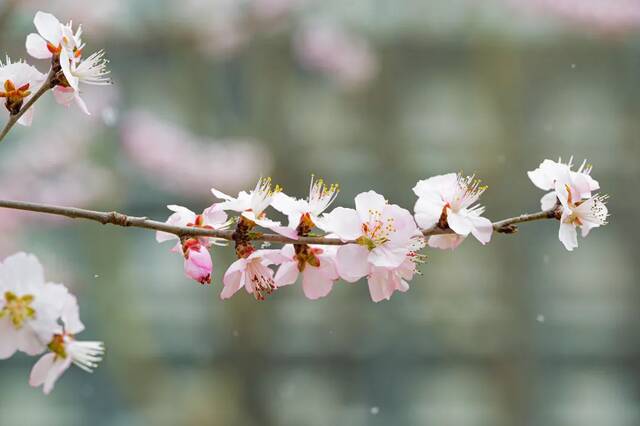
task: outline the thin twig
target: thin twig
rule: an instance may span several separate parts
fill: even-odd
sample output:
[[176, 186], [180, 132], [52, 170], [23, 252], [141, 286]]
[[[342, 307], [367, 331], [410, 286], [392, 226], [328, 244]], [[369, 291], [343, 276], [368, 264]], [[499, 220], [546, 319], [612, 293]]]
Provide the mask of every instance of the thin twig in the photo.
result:
[[[104, 224], [109, 224], [126, 227], [134, 227], [167, 232], [175, 235], [180, 238], [194, 236], [206, 236], [229, 240], [233, 240], [234, 230], [217, 230], [192, 227], [183, 227], [171, 225], [162, 222], [151, 220], [145, 217], [136, 217], [116, 212], [101, 212], [71, 207], [67, 207], [36, 203], [6, 200], [0, 200], [0, 208], [4, 208], [35, 212], [68, 217], [85, 219], [95, 221]], [[265, 234], [257, 233], [250, 238], [256, 241], [263, 241], [287, 244], [302, 244], [341, 245], [355, 243], [355, 241], [344, 241], [335, 238], [315, 237], [301, 237], [296, 240], [288, 238], [278, 234]], [[508, 234], [516, 232], [516, 224], [546, 219], [556, 218], [556, 209], [529, 214], [525, 214], [493, 223], [494, 232]], [[422, 231], [425, 236], [453, 234], [453, 230], [436, 227], [428, 229]]]
[[46, 79], [42, 85], [38, 90], [29, 100], [25, 103], [17, 114], [11, 114], [5, 126], [0, 133], [0, 144], [5, 137], [17, 122], [28, 109], [32, 107], [35, 102], [45, 93], [52, 88], [52, 82], [56, 75], [56, 74], [52, 68], [48, 74]]

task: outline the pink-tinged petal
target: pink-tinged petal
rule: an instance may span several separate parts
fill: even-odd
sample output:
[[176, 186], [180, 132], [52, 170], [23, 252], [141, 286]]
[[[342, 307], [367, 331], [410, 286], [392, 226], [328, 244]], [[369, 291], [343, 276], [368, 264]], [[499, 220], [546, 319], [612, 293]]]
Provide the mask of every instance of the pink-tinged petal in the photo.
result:
[[578, 247], [577, 236], [577, 232], [574, 225], [565, 223], [561, 223], [559, 230], [559, 238], [560, 240], [568, 251], [572, 251], [574, 248]]
[[48, 353], [41, 357], [36, 363], [32, 369], [30, 376], [29, 383], [32, 387], [38, 387], [43, 385], [43, 392], [48, 395], [53, 389], [57, 380], [70, 366], [72, 361], [70, 357], [65, 358], [61, 358], [52, 353]]
[[247, 262], [246, 259], [239, 259], [231, 264], [225, 273], [223, 279], [224, 287], [220, 295], [221, 299], [228, 299], [240, 289], [244, 284], [245, 279]]
[[322, 216], [316, 225], [326, 232], [335, 233], [342, 241], [353, 240], [362, 235], [362, 224], [359, 216], [356, 210], [338, 207], [331, 212]]
[[[20, 332], [16, 333], [18, 350], [32, 356], [39, 355], [46, 349], [46, 345], [42, 343], [41, 339], [40, 339], [38, 334], [34, 331], [30, 330], [21, 330]], [[54, 333], [49, 333], [52, 337]]]
[[91, 115], [90, 111], [88, 109], [86, 104], [82, 98], [80, 96], [79, 91], [75, 90], [73, 94], [74, 94], [74, 100], [76, 104], [80, 109], [81, 111], [87, 115]]
[[58, 104], [68, 107], [75, 101], [75, 90], [69, 87], [56, 86], [53, 91], [54, 98]]
[[281, 249], [260, 249], [252, 252], [246, 259], [248, 261], [259, 259], [263, 263], [268, 265], [275, 263], [279, 264], [280, 263], [292, 260], [287, 258], [282, 254]]
[[56, 358], [56, 354], [52, 353], [47, 353], [40, 358], [33, 367], [30, 374], [29, 383], [32, 387], [37, 387], [43, 384], [46, 380], [50, 370], [52, 368]]
[[225, 211], [221, 208], [220, 204], [216, 203], [209, 207], [204, 210], [203, 213], [205, 224], [214, 226], [222, 224], [227, 221], [228, 217]]
[[299, 236], [296, 230], [296, 229], [290, 227], [280, 226], [276, 226], [268, 228], [275, 232], [286, 237], [294, 240], [298, 240]]
[[358, 194], [355, 198], [355, 204], [356, 210], [360, 218], [361, 222], [368, 222], [371, 218], [371, 212], [373, 211], [382, 213], [387, 203], [384, 197], [374, 191], [369, 191]]
[[596, 228], [600, 226], [599, 224], [588, 221], [583, 221], [582, 225], [581, 226], [581, 234], [583, 238], [588, 236], [590, 230]]
[[190, 222], [195, 222], [196, 214], [188, 208], [178, 205], [167, 205], [168, 209], [178, 214], [178, 216], [171, 216], [173, 217], [180, 218], [180, 220], [175, 220], [170, 223], [175, 225], [184, 226]]
[[458, 178], [456, 173], [447, 173], [449, 174], [439, 175], [423, 180], [418, 181], [412, 190], [418, 197], [422, 197], [434, 192], [439, 194], [451, 187], [456, 187]]
[[9, 359], [17, 350], [17, 341], [16, 330], [10, 321], [9, 317], [0, 318], [0, 360]]
[[397, 267], [404, 262], [408, 251], [408, 248], [392, 248], [387, 245], [384, 245], [377, 247], [370, 252], [368, 258], [369, 263], [375, 266], [389, 268], [393, 268]]
[[390, 240], [388, 245], [395, 247], [406, 247], [411, 239], [420, 234], [419, 230], [413, 217], [409, 211], [394, 204], [385, 206], [382, 217], [392, 219], [394, 231], [389, 236]]
[[52, 57], [52, 54], [47, 47], [47, 43], [39, 34], [32, 33], [27, 36], [26, 41], [26, 49], [29, 55], [35, 58], [40, 59], [48, 59]]
[[427, 242], [430, 247], [435, 248], [446, 250], [447, 248], [452, 250], [456, 248], [463, 242], [466, 237], [458, 235], [438, 235], [429, 237]]
[[295, 249], [293, 245], [291, 244], [286, 244], [281, 248], [280, 253], [286, 260], [296, 260], [294, 259], [295, 253]]
[[349, 244], [339, 248], [336, 257], [336, 264], [338, 272], [341, 278], [348, 282], [354, 282], [367, 275], [369, 271], [369, 266], [368, 261], [369, 251], [365, 248], [359, 245]]
[[211, 256], [208, 250], [201, 246], [196, 246], [188, 250], [186, 259], [184, 261], [184, 273], [190, 278], [202, 284], [208, 284], [211, 282], [212, 264]]
[[289, 285], [294, 283], [297, 279], [299, 272], [297, 265], [297, 262], [286, 262], [281, 264], [277, 271], [275, 275], [274, 281], [278, 287]]
[[557, 194], [553, 191], [546, 194], [542, 197], [540, 201], [542, 210], [550, 210], [555, 207], [555, 206], [558, 201]]
[[244, 211], [241, 215], [246, 218], [252, 221], [257, 225], [263, 228], [274, 230], [281, 228], [281, 223], [277, 221], [272, 220], [263, 218], [264, 219], [257, 218], [255, 214], [251, 211]]
[[327, 277], [326, 273], [322, 271], [320, 267], [311, 267], [308, 265], [303, 273], [303, 280], [302, 285], [305, 296], [310, 299], [313, 300], [327, 296], [332, 289], [334, 282], [332, 278]]
[[493, 226], [491, 221], [483, 217], [479, 217], [469, 216], [468, 218], [472, 224], [471, 234], [482, 244], [486, 244], [490, 241], [493, 234]]
[[383, 269], [376, 269], [368, 276], [368, 285], [370, 294], [372, 301], [377, 303], [383, 300], [389, 300], [393, 292], [394, 285], [391, 281], [391, 273]]
[[60, 43], [62, 36], [62, 31], [61, 24], [55, 16], [51, 14], [38, 11], [34, 18], [34, 24], [39, 33], [43, 38], [56, 46]]
[[453, 212], [451, 209], [447, 208], [447, 222], [449, 226], [455, 233], [459, 235], [466, 236], [470, 233], [472, 229], [472, 225], [468, 217], [462, 214]]
[[175, 239], [179, 238], [174, 234], [169, 233], [161, 231], [157, 231], [156, 234], [156, 241], [159, 243]]
[[18, 121], [18, 125], [19, 124], [26, 127], [31, 126], [33, 119], [34, 112], [34, 108], [32, 107], [31, 107], [24, 113]]
[[231, 201], [235, 200], [235, 198], [220, 191], [214, 188], [211, 188], [211, 191], [214, 196], [219, 199], [221, 199], [227, 201]]
[[432, 193], [420, 197], [416, 202], [414, 209], [416, 222], [420, 228], [425, 229], [431, 228], [437, 224], [442, 214], [443, 209], [446, 203], [443, 199], [436, 194]]

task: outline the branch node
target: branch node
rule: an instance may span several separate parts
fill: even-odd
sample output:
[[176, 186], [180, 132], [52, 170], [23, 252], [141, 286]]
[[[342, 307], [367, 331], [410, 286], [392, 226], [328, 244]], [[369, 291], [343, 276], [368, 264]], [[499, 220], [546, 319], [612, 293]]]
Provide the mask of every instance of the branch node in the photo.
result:
[[130, 226], [129, 220], [128, 216], [118, 212], [114, 211], [113, 211], [108, 214], [108, 215], [103, 222], [103, 224], [107, 224], [108, 223], [116, 225], [125, 227]]

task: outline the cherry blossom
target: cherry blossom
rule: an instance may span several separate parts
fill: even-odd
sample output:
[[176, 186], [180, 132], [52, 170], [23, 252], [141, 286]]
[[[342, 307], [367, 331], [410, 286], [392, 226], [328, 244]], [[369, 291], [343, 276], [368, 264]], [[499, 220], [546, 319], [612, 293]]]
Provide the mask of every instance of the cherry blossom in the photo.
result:
[[[28, 101], [34, 91], [37, 90], [47, 77], [34, 67], [22, 61], [12, 62], [7, 55], [4, 65], [0, 60], [0, 98], [5, 98], [5, 106], [10, 114], [17, 114], [21, 109], [23, 104]], [[33, 114], [33, 108], [29, 108], [18, 121], [19, 124], [26, 126], [31, 125]]]
[[80, 96], [80, 83], [95, 85], [107, 85], [112, 83], [108, 76], [110, 72], [106, 67], [107, 61], [104, 57], [104, 51], [98, 51], [83, 59], [82, 54], [84, 46], [81, 39], [82, 30], [81, 26], [74, 34], [71, 23], [63, 24], [53, 15], [38, 11], [35, 16], [34, 23], [39, 34], [29, 34], [26, 40], [27, 52], [34, 57], [40, 59], [52, 58], [53, 69], [62, 71], [62, 75], [58, 75], [55, 81], [56, 85], [53, 91], [54, 97], [59, 104], [66, 106], [76, 103], [80, 109], [88, 115], [90, 114], [85, 102]]
[[413, 240], [421, 236], [409, 211], [389, 203], [385, 200], [383, 196], [373, 191], [358, 194], [355, 198], [355, 210], [341, 207], [335, 209], [321, 218], [318, 226], [328, 232], [334, 233], [344, 241], [355, 241], [357, 244], [348, 244], [340, 247], [336, 255], [338, 271], [341, 277], [347, 281], [354, 282], [369, 274], [370, 266], [389, 268], [398, 267], [406, 258]]
[[[212, 245], [226, 245], [226, 240], [219, 239], [212, 237], [197, 237], [187, 238], [181, 241], [177, 235], [161, 231], [157, 231], [156, 240], [161, 243], [167, 241], [176, 240], [176, 244], [171, 251], [183, 253], [184, 259], [184, 271], [187, 276], [202, 284], [207, 284], [211, 283], [212, 262], [210, 254], [207, 249]], [[174, 213], [167, 219], [166, 223], [175, 226], [193, 227], [204, 229], [216, 229], [220, 230], [228, 228], [230, 223], [227, 219], [227, 215], [222, 209], [220, 204], [215, 204], [204, 210], [202, 214], [197, 215], [192, 211], [182, 206], [172, 205], [167, 206]]]
[[0, 265], [0, 359], [10, 358], [16, 351], [21, 351], [31, 355], [36, 355], [46, 350], [46, 345], [60, 329], [58, 321], [68, 295], [68, 291], [64, 285], [45, 282], [43, 268], [35, 256], [23, 253], [17, 253], [5, 259]]
[[263, 300], [277, 288], [274, 278], [274, 271], [267, 266], [274, 264], [280, 263], [284, 260], [279, 250], [269, 249], [271, 250], [255, 250], [245, 257], [240, 258], [230, 265], [224, 275], [223, 280], [224, 287], [220, 295], [221, 299], [227, 299], [237, 292], [240, 288], [244, 287], [249, 294], [253, 294], [257, 300]]
[[43, 392], [48, 395], [53, 389], [58, 378], [73, 364], [87, 372], [91, 373], [101, 360], [104, 353], [104, 343], [96, 341], [77, 341], [75, 335], [83, 331], [84, 327], [79, 319], [79, 310], [75, 297], [71, 296], [66, 299], [61, 317], [64, 327], [62, 332], [54, 335], [48, 346], [50, 352], [42, 356], [33, 367], [30, 375], [29, 384], [34, 387], [43, 386]]
[[313, 246], [301, 245], [295, 246], [287, 243], [281, 250], [281, 254], [284, 259], [277, 270], [274, 280], [277, 287], [281, 287], [295, 283], [301, 273], [302, 275], [302, 287], [306, 297], [313, 300], [327, 296], [331, 290], [335, 282], [339, 277], [335, 263], [336, 248], [332, 246]]
[[555, 207], [559, 201], [555, 191], [557, 179], [563, 179], [578, 192], [581, 199], [591, 197], [592, 192], [600, 189], [599, 183], [590, 176], [592, 170], [592, 166], [587, 164], [585, 159], [576, 172], [572, 170], [573, 166], [572, 163], [573, 157], [571, 157], [567, 163], [563, 163], [561, 158], [557, 162], [547, 159], [544, 160], [537, 169], [527, 172], [528, 176], [535, 186], [543, 190], [550, 191], [542, 197], [540, 201], [542, 210], [549, 210]]
[[[201, 214], [197, 214], [185, 207], [177, 205], [168, 205], [167, 208], [174, 212], [166, 221], [167, 225], [195, 227], [196, 228], [221, 230], [229, 228], [230, 222], [220, 203], [217, 203], [204, 210]], [[181, 246], [180, 239], [174, 234], [157, 230], [156, 235], [156, 240], [160, 243], [167, 241], [177, 241], [172, 251], [179, 251]], [[199, 244], [207, 248], [213, 245], [226, 245], [226, 240], [219, 239], [205, 236], [196, 238]]]
[[309, 195], [306, 200], [298, 199], [289, 196], [281, 192], [276, 193], [272, 202], [273, 207], [288, 217], [288, 227], [277, 227], [272, 229], [277, 232], [290, 238], [297, 239], [300, 230], [302, 235], [308, 234], [311, 230], [320, 220], [320, 216], [335, 200], [339, 191], [339, 187], [336, 183], [329, 186], [325, 184], [323, 179], [316, 179], [312, 175], [309, 191]]
[[578, 246], [577, 237], [577, 229], [579, 226], [583, 238], [587, 236], [591, 229], [607, 224], [608, 210], [606, 206], [607, 195], [603, 195], [597, 194], [585, 199], [581, 196], [581, 192], [571, 185], [570, 179], [559, 179], [556, 183], [556, 194], [562, 206], [562, 214], [560, 219], [559, 238], [567, 250], [571, 251]]
[[486, 189], [474, 176], [464, 177], [460, 174], [450, 173], [444, 175], [440, 175], [419, 181], [412, 190], [419, 197], [414, 207], [416, 223], [423, 229], [427, 229], [437, 226], [443, 229], [449, 228], [456, 233], [452, 235], [438, 235], [429, 237], [428, 243], [431, 247], [443, 249], [452, 249], [457, 247], [470, 233], [484, 245], [490, 241], [493, 231], [492, 222], [481, 216], [484, 211], [484, 207], [474, 204]]
[[28, 35], [26, 41], [26, 48], [28, 53], [33, 57], [39, 59], [49, 59], [61, 54], [62, 51], [66, 51], [69, 57], [73, 57], [80, 56], [84, 45], [81, 39], [82, 29], [80, 26], [74, 34], [72, 27], [72, 23], [62, 24], [54, 15], [40, 11], [38, 11], [35, 16], [33, 22], [39, 34], [32, 33]]
[[[213, 269], [211, 256], [208, 249], [197, 243], [190, 246], [186, 243], [184, 251], [184, 271], [186, 275], [201, 284], [211, 284], [211, 274]], [[195, 241], [192, 238], [190, 241]]]
[[296, 34], [294, 40], [294, 50], [301, 64], [308, 69], [318, 71], [326, 75], [337, 83], [341, 87], [347, 90], [354, 90], [362, 88], [371, 82], [376, 76], [379, 66], [377, 57], [367, 40], [336, 26], [325, 23], [314, 22], [303, 26]]
[[226, 194], [214, 188], [210, 189], [214, 196], [225, 201], [219, 204], [222, 209], [240, 212], [241, 216], [253, 223], [265, 228], [272, 228], [280, 226], [280, 222], [276, 222], [266, 218], [264, 211], [271, 203], [275, 195], [282, 190], [277, 184], [272, 190], [271, 182], [271, 178], [260, 178], [257, 183], [255, 189], [249, 192], [241, 191], [236, 198]]

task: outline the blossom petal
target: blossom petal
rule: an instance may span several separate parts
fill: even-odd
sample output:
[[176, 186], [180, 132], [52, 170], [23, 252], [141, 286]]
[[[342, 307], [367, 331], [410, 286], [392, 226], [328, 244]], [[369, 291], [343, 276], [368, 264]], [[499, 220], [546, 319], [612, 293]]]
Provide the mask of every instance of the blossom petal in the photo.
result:
[[361, 222], [360, 218], [356, 210], [341, 207], [337, 207], [333, 211], [322, 216], [316, 225], [321, 229], [327, 232], [334, 233], [343, 241], [355, 239], [362, 235]]
[[52, 54], [47, 47], [47, 43], [39, 34], [32, 33], [27, 36], [26, 41], [26, 49], [29, 55], [35, 58], [40, 59], [46, 59], [51, 58]]
[[55, 16], [51, 14], [38, 11], [34, 18], [34, 24], [39, 33], [43, 38], [56, 46], [60, 43], [62, 36], [62, 31], [61, 24]]
[[353, 244], [349, 244], [339, 248], [336, 255], [337, 269], [341, 278], [349, 282], [354, 282], [368, 274], [369, 270], [368, 258], [369, 252], [367, 249], [359, 245]]
[[466, 236], [470, 233], [472, 229], [472, 225], [468, 217], [460, 213], [453, 212], [449, 207], [447, 210], [447, 222], [449, 226], [456, 234]]
[[224, 287], [220, 295], [221, 299], [228, 299], [240, 289], [244, 285], [245, 271], [247, 262], [246, 259], [239, 259], [230, 265], [224, 275], [223, 280]]
[[389, 300], [393, 292], [393, 288], [394, 286], [391, 280], [391, 273], [383, 269], [376, 268], [369, 276], [368, 281], [368, 287], [372, 301], [377, 303], [383, 300]]
[[442, 214], [443, 209], [446, 203], [437, 194], [431, 193], [424, 196], [419, 197], [414, 207], [415, 219], [417, 223], [421, 228], [426, 229], [433, 227], [437, 224]]
[[281, 264], [276, 273], [274, 279], [275, 282], [278, 287], [289, 285], [294, 283], [297, 279], [299, 273], [296, 261], [292, 261], [290, 262], [286, 262]]
[[574, 248], [578, 247], [577, 238], [577, 232], [574, 225], [565, 223], [561, 223], [559, 230], [559, 238], [560, 240], [568, 251], [572, 251]]
[[308, 265], [303, 274], [303, 280], [302, 285], [305, 296], [310, 299], [313, 300], [327, 296], [332, 289], [334, 281], [331, 277], [327, 276], [326, 272], [322, 271], [321, 267], [309, 267]]
[[438, 194], [449, 188], [457, 186], [458, 177], [456, 173], [450, 173], [442, 175], [434, 176], [417, 182], [412, 191], [419, 197], [422, 197], [434, 192]]
[[8, 359], [17, 351], [16, 338], [16, 330], [11, 322], [9, 317], [0, 318], [0, 360]]
[[355, 198], [355, 204], [356, 210], [362, 222], [369, 222], [371, 218], [371, 212], [382, 212], [387, 204], [387, 202], [383, 196], [373, 191], [369, 191], [358, 194]]
[[557, 194], [553, 191], [546, 194], [540, 199], [541, 207], [542, 210], [550, 210], [555, 207], [555, 206], [558, 201]]
[[435, 248], [446, 250], [447, 248], [452, 250], [456, 248], [463, 242], [466, 237], [458, 235], [438, 235], [429, 237], [427, 242], [430, 247]]
[[486, 244], [490, 241], [493, 234], [493, 225], [491, 221], [483, 217], [479, 217], [469, 216], [468, 218], [472, 224], [471, 233], [477, 240], [483, 244]]

